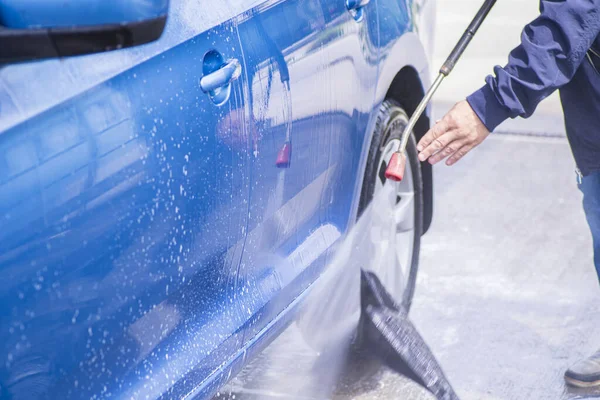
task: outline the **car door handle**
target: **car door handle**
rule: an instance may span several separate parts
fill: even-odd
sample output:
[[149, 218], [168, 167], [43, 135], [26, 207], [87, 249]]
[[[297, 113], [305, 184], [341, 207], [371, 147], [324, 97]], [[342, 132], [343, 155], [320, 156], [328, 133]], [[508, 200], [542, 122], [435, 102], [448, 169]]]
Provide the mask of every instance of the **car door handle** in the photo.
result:
[[364, 7], [369, 4], [370, 0], [346, 0], [346, 7], [356, 22], [362, 22], [364, 15]]
[[239, 78], [241, 74], [241, 63], [236, 59], [230, 59], [222, 67], [215, 71], [204, 76], [200, 81], [200, 85], [203, 92], [208, 93], [216, 91], [218, 89], [226, 87]]
[[346, 6], [348, 10], [357, 10], [362, 8], [370, 3], [370, 0], [346, 0]]

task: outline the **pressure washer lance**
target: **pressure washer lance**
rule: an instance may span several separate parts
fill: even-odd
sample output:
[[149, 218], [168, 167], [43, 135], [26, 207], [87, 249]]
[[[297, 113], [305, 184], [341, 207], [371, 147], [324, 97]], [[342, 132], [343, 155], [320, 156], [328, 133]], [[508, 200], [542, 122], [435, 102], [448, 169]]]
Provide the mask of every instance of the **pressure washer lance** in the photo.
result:
[[461, 38], [444, 64], [441, 68], [438, 76], [429, 90], [416, 109], [403, 132], [398, 150], [393, 154], [385, 173], [386, 178], [398, 182], [403, 180], [407, 160], [405, 153], [406, 148], [410, 135], [416, 124], [427, 107], [435, 93], [441, 84], [445, 77], [449, 75], [477, 32], [480, 27], [495, 4], [497, 0], [486, 0]]
[[431, 351], [410, 320], [405, 306], [396, 304], [374, 273], [362, 271], [361, 279], [362, 291], [362, 308], [367, 322], [363, 325], [365, 338], [370, 346], [369, 350], [377, 354], [393, 369], [408, 376], [406, 372], [406, 365], [410, 370], [415, 380], [428, 389], [438, 400], [460, 400], [457, 396]]
[[292, 121], [293, 123], [292, 113], [291, 94], [289, 78], [282, 80], [284, 88], [283, 97], [284, 95], [284, 110], [288, 112], [285, 116], [286, 124], [286, 133], [284, 145], [280, 149], [277, 154], [276, 163], [277, 168], [290, 168], [291, 164], [292, 150]]

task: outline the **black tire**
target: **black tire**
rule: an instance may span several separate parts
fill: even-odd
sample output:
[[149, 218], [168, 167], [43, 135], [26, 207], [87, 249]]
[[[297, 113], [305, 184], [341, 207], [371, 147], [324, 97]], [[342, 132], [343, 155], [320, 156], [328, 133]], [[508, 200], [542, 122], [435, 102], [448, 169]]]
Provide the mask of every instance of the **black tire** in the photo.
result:
[[[385, 180], [385, 168], [380, 168], [382, 153], [388, 143], [393, 140], [400, 140], [402, 133], [408, 122], [408, 116], [401, 106], [393, 100], [385, 100], [379, 108], [365, 171], [358, 212], [358, 219], [373, 199], [376, 179]], [[414, 135], [411, 135], [407, 148], [407, 158], [411, 168], [414, 188], [415, 218], [414, 225], [415, 229], [412, 258], [407, 281], [401, 304], [409, 311], [414, 296], [419, 260], [421, 238], [424, 226], [423, 215], [424, 205], [423, 186], [420, 163], [418, 157]], [[392, 293], [396, 299], [397, 294]]]

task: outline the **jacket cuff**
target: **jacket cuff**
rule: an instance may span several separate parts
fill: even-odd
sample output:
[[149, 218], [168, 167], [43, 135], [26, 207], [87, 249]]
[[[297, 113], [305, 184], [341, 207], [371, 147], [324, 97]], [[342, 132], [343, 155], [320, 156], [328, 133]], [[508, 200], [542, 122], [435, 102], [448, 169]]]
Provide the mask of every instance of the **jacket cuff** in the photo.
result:
[[467, 97], [467, 101], [485, 126], [491, 133], [500, 124], [510, 117], [509, 110], [503, 105], [499, 101], [493, 90], [486, 84], [480, 89]]

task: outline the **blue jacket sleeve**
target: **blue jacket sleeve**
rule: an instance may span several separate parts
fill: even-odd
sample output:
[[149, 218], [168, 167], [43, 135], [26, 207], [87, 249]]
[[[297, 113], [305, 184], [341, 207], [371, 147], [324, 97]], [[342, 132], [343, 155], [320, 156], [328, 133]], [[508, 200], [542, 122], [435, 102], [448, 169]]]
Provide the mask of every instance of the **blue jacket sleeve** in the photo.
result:
[[485, 85], [466, 99], [487, 128], [492, 131], [505, 120], [519, 116], [527, 118], [533, 113], [539, 103], [557, 89], [566, 84], [571, 80], [584, 59], [587, 52], [600, 32], [600, 0], [540, 0], [540, 16], [524, 28], [521, 37], [521, 44], [510, 53], [508, 64], [504, 68], [494, 67], [495, 76], [487, 76]]

